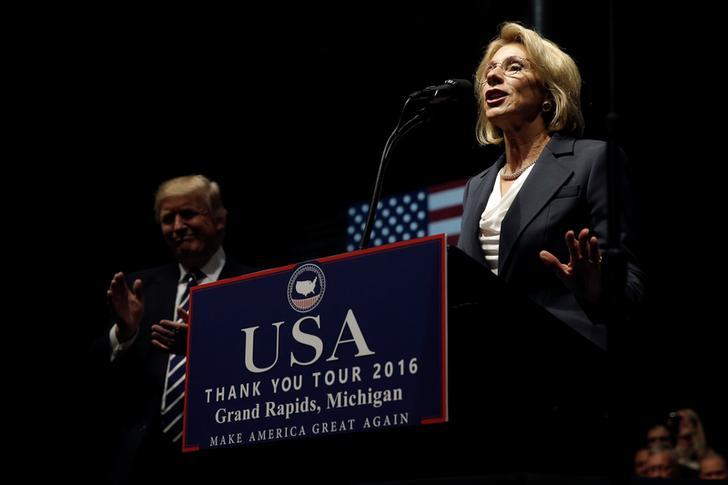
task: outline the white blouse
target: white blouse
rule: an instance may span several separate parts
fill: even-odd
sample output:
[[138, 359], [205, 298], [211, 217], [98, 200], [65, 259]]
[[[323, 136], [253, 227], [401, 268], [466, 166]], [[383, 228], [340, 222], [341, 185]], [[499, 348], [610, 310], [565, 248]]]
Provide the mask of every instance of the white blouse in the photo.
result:
[[496, 177], [496, 181], [493, 188], [479, 222], [480, 233], [479, 237], [480, 243], [485, 259], [487, 265], [494, 274], [498, 275], [499, 245], [501, 226], [502, 222], [506, 214], [525, 181], [528, 177], [533, 168], [532, 164], [522, 175], [518, 177], [505, 193], [505, 195], [501, 194], [500, 185], [501, 176], [506, 166], [501, 168]]

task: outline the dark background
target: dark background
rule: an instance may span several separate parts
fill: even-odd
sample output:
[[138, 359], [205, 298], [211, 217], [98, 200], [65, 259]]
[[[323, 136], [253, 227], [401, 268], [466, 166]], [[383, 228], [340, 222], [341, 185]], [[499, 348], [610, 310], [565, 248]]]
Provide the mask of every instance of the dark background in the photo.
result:
[[[345, 2], [334, 5], [289, 5], [279, 2], [232, 11], [194, 8], [44, 12], [39, 26], [17, 39], [34, 53], [25, 58], [28, 107], [18, 124], [39, 127], [28, 142], [29, 162], [19, 159], [37, 183], [43, 218], [38, 256], [45, 270], [62, 274], [64, 333], [76, 355], [106, 326], [105, 290], [113, 272], [134, 270], [170, 261], [152, 216], [153, 192], [161, 181], [181, 174], [202, 173], [220, 182], [229, 212], [226, 250], [230, 258], [263, 268], [343, 252], [347, 205], [368, 199], [382, 147], [397, 118], [405, 94], [451, 77], [471, 79], [486, 45], [505, 19], [534, 24], [532, 2], [472, 2], [453, 3], [391, 2], [379, 5]], [[646, 423], [680, 407], [693, 407], [702, 415], [710, 443], [722, 449], [728, 446], [724, 369], [722, 333], [726, 266], [720, 228], [724, 208], [716, 167], [722, 160], [721, 126], [709, 120], [723, 112], [715, 28], [709, 24], [710, 9], [651, 6], [639, 11], [615, 1], [616, 67], [616, 110], [619, 116], [618, 141], [633, 162], [650, 290], [644, 317], [621, 334], [614, 360], [613, 388], [625, 457], [638, 445]], [[473, 105], [446, 112], [404, 140], [398, 148], [384, 188], [385, 195], [473, 175], [492, 163], [499, 150], [475, 146]], [[584, 78], [583, 101], [588, 137], [605, 139], [609, 101], [609, 10], [607, 2], [545, 1], [543, 33], [575, 58]]]

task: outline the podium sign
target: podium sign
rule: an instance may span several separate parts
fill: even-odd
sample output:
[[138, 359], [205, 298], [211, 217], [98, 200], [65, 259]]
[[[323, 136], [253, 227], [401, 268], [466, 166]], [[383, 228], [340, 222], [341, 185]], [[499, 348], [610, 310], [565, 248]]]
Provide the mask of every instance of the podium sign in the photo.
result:
[[325, 258], [310, 262], [273, 269], [192, 288], [188, 343], [183, 445], [184, 451], [255, 444], [259, 443], [436, 423], [447, 421], [447, 336], [445, 238], [440, 235]]

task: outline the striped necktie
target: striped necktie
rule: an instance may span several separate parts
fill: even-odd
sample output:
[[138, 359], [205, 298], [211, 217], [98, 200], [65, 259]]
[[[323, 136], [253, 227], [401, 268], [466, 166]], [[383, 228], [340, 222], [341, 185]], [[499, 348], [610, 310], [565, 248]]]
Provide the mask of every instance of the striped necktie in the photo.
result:
[[[163, 434], [176, 443], [182, 437], [183, 425], [184, 397], [186, 370], [186, 355], [170, 354], [166, 371], [165, 384], [161, 410], [161, 423]], [[200, 270], [193, 270], [184, 277], [187, 283], [179, 305], [188, 311], [190, 289], [198, 284], [199, 280], [203, 279], [205, 275]]]

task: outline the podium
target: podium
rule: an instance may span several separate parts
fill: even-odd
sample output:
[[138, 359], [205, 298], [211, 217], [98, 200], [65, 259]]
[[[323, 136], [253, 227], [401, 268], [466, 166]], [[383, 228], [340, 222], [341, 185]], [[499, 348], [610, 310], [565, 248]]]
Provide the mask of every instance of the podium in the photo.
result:
[[606, 473], [609, 442], [607, 428], [608, 389], [606, 353], [541, 307], [515, 291], [485, 268], [455, 247], [448, 247], [448, 283], [450, 330], [452, 434], [468, 435], [469, 424], [487, 433], [479, 446], [483, 455], [493, 457], [490, 463], [481, 462], [480, 472], [516, 470], [549, 473], [597, 475]]
[[197, 474], [211, 481], [233, 479], [242, 483], [332, 483], [424, 483], [433, 478], [457, 480], [469, 477], [518, 472], [596, 475], [606, 473], [608, 444], [606, 422], [606, 357], [605, 353], [543, 309], [516, 293], [484, 267], [454, 247], [447, 247], [447, 270], [449, 418], [446, 422], [424, 426], [393, 428], [355, 434], [337, 434], [289, 441], [267, 442], [242, 447], [202, 450], [185, 457], [197, 470]]

